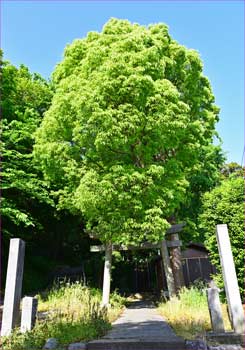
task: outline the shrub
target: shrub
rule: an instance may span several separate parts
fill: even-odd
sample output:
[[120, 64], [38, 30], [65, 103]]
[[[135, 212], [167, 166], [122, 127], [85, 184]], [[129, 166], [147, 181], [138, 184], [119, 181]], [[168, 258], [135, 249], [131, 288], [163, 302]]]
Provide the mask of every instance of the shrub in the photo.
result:
[[217, 267], [218, 273], [217, 277], [215, 278], [219, 286], [223, 288], [223, 281], [221, 271], [220, 261], [215, 232], [215, 226], [218, 224], [227, 224], [230, 238], [233, 256], [241, 295], [244, 295], [244, 184], [243, 177], [234, 175], [231, 175], [230, 177], [222, 181], [221, 185], [217, 187], [210, 192], [204, 195], [203, 200], [202, 213], [199, 217], [199, 228], [204, 232], [205, 238], [205, 244], [210, 253], [210, 257], [213, 264]]

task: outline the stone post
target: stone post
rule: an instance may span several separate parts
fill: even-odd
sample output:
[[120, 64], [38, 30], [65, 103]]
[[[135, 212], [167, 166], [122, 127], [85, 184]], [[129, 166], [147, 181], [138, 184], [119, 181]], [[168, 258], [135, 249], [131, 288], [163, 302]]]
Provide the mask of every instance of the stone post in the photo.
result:
[[26, 297], [22, 299], [22, 304], [21, 323], [21, 332], [24, 333], [27, 331], [30, 331], [34, 326], [36, 321], [36, 317], [37, 311], [38, 301], [36, 298], [30, 297]]
[[169, 255], [166, 242], [164, 239], [161, 243], [161, 251], [164, 269], [165, 274], [166, 278], [169, 295], [169, 298], [172, 298], [175, 294], [176, 293], [175, 288], [174, 279], [172, 269], [171, 267]]
[[8, 261], [7, 273], [5, 290], [4, 303], [2, 322], [1, 333], [2, 336], [9, 336], [13, 328], [17, 326], [19, 322], [20, 310], [20, 303], [22, 288], [23, 271], [24, 265], [25, 246], [25, 242], [20, 239], [16, 238], [10, 240], [9, 256]]
[[222, 272], [225, 285], [225, 290], [229, 308], [231, 321], [233, 328], [236, 333], [244, 333], [244, 316], [243, 309], [241, 301], [235, 268], [232, 253], [228, 231], [226, 224], [216, 225], [216, 237], [217, 239], [220, 258], [222, 268]]
[[[174, 248], [170, 248], [170, 258], [172, 267], [173, 275], [175, 283], [176, 292], [178, 292], [184, 285], [184, 280], [182, 263], [181, 256], [181, 248], [179, 247], [172, 247]], [[171, 235], [171, 241], [179, 241], [179, 235], [176, 233], [172, 234]]]
[[210, 317], [213, 331], [216, 332], [224, 332], [224, 326], [220, 301], [219, 296], [219, 290], [217, 287], [207, 288], [208, 309], [209, 308]]
[[111, 272], [112, 254], [112, 246], [110, 245], [106, 245], [105, 248], [105, 258], [104, 271], [103, 286], [102, 305], [107, 307], [109, 304], [110, 292], [111, 276]]

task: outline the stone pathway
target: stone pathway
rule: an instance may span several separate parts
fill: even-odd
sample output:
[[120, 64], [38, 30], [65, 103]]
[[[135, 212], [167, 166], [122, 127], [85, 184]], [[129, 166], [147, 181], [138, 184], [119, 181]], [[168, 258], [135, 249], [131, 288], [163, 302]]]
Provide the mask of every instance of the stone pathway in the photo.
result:
[[[176, 336], [173, 330], [162, 317], [158, 314], [156, 308], [150, 303], [140, 302], [136, 302], [126, 309], [122, 315], [113, 325], [112, 330], [107, 333], [103, 338], [86, 343], [84, 342], [73, 343], [62, 349], [70, 350], [243, 350], [245, 347], [237, 344], [231, 345], [208, 346], [206, 341], [198, 339], [194, 340], [184, 340], [183, 338]], [[58, 345], [58, 340], [54, 338], [49, 338], [43, 348], [44, 349], [61, 349]]]
[[99, 349], [104, 350], [129, 350], [133, 349], [146, 350], [162, 350], [166, 349], [183, 350], [185, 349], [185, 343], [184, 339], [177, 337], [173, 330], [167, 323], [162, 316], [158, 315], [155, 308], [152, 304], [139, 301], [134, 303], [133, 305], [127, 308], [119, 319], [114, 323], [111, 331], [109, 331], [107, 335], [98, 340], [89, 342], [87, 345], [88, 350], [95, 350]]
[[121, 317], [113, 324], [113, 329], [103, 338], [110, 339], [124, 339], [137, 338], [141, 339], [158, 338], [167, 338], [172, 339], [177, 337], [172, 329], [166, 322], [163, 317], [157, 314], [156, 310], [152, 304], [148, 303], [140, 302], [136, 302], [135, 304], [125, 310]]

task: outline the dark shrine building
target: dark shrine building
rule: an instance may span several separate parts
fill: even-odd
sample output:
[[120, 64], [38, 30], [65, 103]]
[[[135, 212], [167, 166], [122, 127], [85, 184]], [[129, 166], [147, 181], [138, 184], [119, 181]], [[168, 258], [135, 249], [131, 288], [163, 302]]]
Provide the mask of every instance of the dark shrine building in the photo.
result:
[[[161, 255], [159, 250], [155, 249], [151, 251], [129, 252], [121, 252], [122, 260], [113, 263], [112, 280], [112, 290], [117, 288], [119, 292], [128, 294], [133, 293], [152, 293], [159, 294], [163, 291], [167, 291], [167, 285]], [[181, 252], [182, 256], [182, 262], [185, 286], [191, 286], [196, 280], [201, 280], [206, 282], [211, 280], [211, 275], [216, 273], [216, 269], [211, 263], [209, 259], [207, 250], [203, 244], [190, 242]]]

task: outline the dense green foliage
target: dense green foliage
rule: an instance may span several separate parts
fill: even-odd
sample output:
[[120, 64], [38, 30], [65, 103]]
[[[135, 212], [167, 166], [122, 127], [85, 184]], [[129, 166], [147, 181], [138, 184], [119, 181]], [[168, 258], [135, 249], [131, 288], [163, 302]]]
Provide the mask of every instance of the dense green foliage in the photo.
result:
[[16, 227], [32, 227], [33, 231], [38, 230], [41, 223], [35, 212], [36, 205], [43, 203], [51, 205], [53, 204], [49, 196], [45, 183], [42, 179], [41, 173], [32, 161], [33, 134], [40, 123], [43, 113], [47, 108], [50, 103], [52, 94], [49, 85], [37, 74], [32, 75], [26, 67], [22, 66], [18, 69], [8, 63], [2, 63], [1, 110], [2, 114], [1, 125], [2, 132], [1, 141], [2, 165], [2, 205], [1, 212], [4, 223], [3, 228], [5, 234], [14, 235]]
[[24, 280], [24, 291], [38, 290], [47, 286], [51, 281], [50, 274], [57, 264], [81, 264], [81, 255], [84, 259], [88, 258], [88, 252], [89, 241], [81, 238], [82, 227], [80, 218], [75, 217], [64, 211], [58, 212], [46, 181], [44, 179], [38, 163], [34, 161], [32, 152], [34, 141], [34, 134], [50, 104], [53, 92], [49, 83], [36, 74], [31, 74], [26, 66], [15, 67], [9, 63], [2, 61], [1, 66], [1, 157], [1, 212], [3, 240], [2, 282], [4, 283], [6, 269], [9, 239], [15, 237], [22, 238], [27, 243], [26, 250]]
[[221, 150], [220, 146], [208, 145], [210, 146], [205, 147], [205, 151], [199, 153], [200, 159], [199, 168], [194, 169], [192, 173], [188, 175], [189, 187], [184, 200], [180, 207], [175, 214], [175, 220], [181, 221], [185, 221], [186, 225], [183, 232], [181, 234], [181, 239], [186, 243], [191, 241], [200, 242], [204, 242], [204, 237], [198, 229], [198, 216], [201, 210], [202, 204], [202, 196], [205, 192], [209, 191], [219, 185], [221, 180], [220, 172], [222, 171], [225, 158]]
[[[30, 244], [33, 249], [33, 244], [40, 233], [43, 233], [46, 221], [54, 212], [54, 204], [49, 194], [48, 189], [38, 165], [33, 162], [32, 150], [34, 141], [34, 132], [39, 125], [44, 111], [48, 108], [52, 96], [52, 92], [48, 83], [37, 74], [31, 74], [26, 67], [22, 65], [19, 69], [7, 62], [1, 62], [1, 153], [2, 157], [1, 164], [2, 168], [1, 179], [1, 210], [3, 241], [3, 278], [5, 276], [9, 239], [15, 237], [20, 237]], [[39, 281], [44, 279], [36, 278], [35, 269], [42, 271], [45, 264], [45, 259], [41, 265], [39, 258], [36, 264], [36, 257], [29, 258], [29, 249], [27, 249], [26, 272], [30, 270], [33, 280], [29, 282], [30, 276], [26, 280], [27, 273], [24, 278], [24, 288], [30, 289], [31, 284], [35, 289], [40, 287]]]
[[156, 241], [162, 238], [171, 218], [186, 201], [188, 190], [198, 188], [198, 194], [215, 183], [217, 164], [220, 157], [220, 148], [212, 146], [218, 112], [208, 79], [203, 74], [201, 61], [197, 52], [180, 45], [169, 36], [167, 27], [163, 24], [153, 25], [145, 27], [123, 20], [111, 19], [104, 27], [101, 33], [91, 32], [83, 39], [76, 40], [65, 49], [64, 59], [56, 68], [53, 75], [55, 91], [51, 106], [44, 118], [36, 137], [35, 155], [42, 166], [47, 180], [53, 183], [59, 184], [58, 198], [60, 207], [82, 214], [86, 220], [86, 228], [91, 235], [105, 242], [134, 243], [145, 240]]
[[244, 295], [244, 216], [244, 182], [243, 178], [240, 174], [235, 172], [229, 177], [223, 180], [220, 186], [217, 187], [210, 192], [204, 195], [203, 200], [202, 214], [200, 216], [200, 229], [206, 237], [205, 244], [210, 253], [211, 262], [215, 264], [219, 271], [218, 278], [219, 285], [223, 287], [223, 284], [217, 244], [215, 232], [215, 226], [218, 224], [227, 224], [231, 243], [234, 260], [241, 294]]

